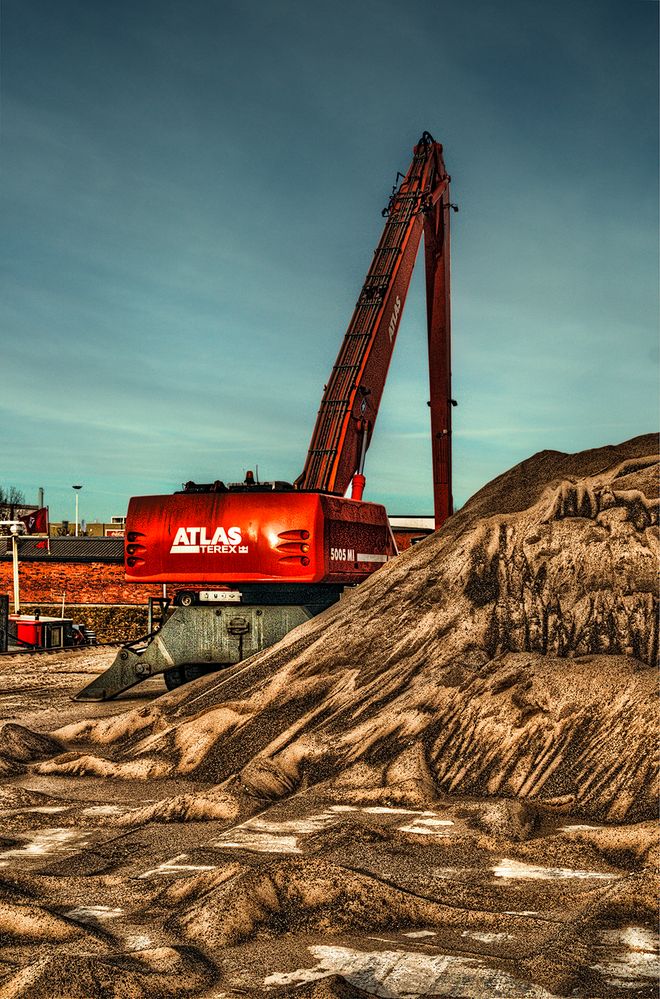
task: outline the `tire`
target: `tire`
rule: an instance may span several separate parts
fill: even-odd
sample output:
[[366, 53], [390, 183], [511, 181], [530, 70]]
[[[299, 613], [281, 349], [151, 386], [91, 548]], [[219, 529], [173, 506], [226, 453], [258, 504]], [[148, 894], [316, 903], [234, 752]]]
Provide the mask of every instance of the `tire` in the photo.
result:
[[185, 683], [194, 681], [200, 677], [226, 668], [231, 664], [203, 664], [187, 664], [167, 670], [163, 674], [166, 686], [168, 690], [174, 690]]
[[225, 668], [222, 664], [188, 664], [183, 667], [185, 682], [190, 682], [208, 674], [213, 673]]
[[175, 605], [185, 607], [193, 606], [197, 601], [197, 597], [195, 593], [187, 591], [180, 591], [175, 598]]
[[165, 684], [168, 690], [174, 690], [186, 682], [183, 669], [182, 667], [176, 667], [166, 671], [163, 673]]

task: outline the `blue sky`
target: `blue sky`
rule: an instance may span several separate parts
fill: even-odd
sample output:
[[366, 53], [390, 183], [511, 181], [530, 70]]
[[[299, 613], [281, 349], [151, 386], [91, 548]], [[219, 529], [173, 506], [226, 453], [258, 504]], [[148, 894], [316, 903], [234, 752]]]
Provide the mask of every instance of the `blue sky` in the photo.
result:
[[[382, 227], [381, 208], [423, 129], [443, 143], [459, 214], [452, 216], [454, 429], [454, 490], [457, 506], [490, 478], [540, 449], [575, 450], [619, 441], [657, 428], [658, 6], [645, 0], [558, 2], [346, 2], [163, 0], [1, 0], [1, 46], [2, 349], [0, 353], [0, 483], [20, 485], [31, 500], [44, 485], [52, 519], [73, 518], [72, 482], [82, 482], [81, 515], [92, 521], [123, 513], [131, 494], [173, 491], [183, 481], [237, 480], [258, 463], [261, 478], [293, 479], [302, 468], [318, 405]], [[384, 502], [392, 514], [432, 510], [422, 267], [417, 266], [367, 463], [367, 498]]]

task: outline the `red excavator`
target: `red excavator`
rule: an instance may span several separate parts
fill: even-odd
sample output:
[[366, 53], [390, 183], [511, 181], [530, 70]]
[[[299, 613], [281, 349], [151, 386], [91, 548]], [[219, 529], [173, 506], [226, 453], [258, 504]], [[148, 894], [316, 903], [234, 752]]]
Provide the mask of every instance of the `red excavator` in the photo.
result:
[[338, 600], [344, 587], [361, 582], [397, 553], [384, 506], [363, 501], [365, 462], [422, 233], [425, 246], [426, 282], [435, 525], [438, 529], [452, 512], [451, 479], [451, 426], [449, 238], [449, 184], [440, 144], [424, 131], [405, 177], [399, 173], [384, 214], [385, 226], [322, 399], [303, 471], [295, 482], [258, 482], [250, 471], [242, 483], [187, 484], [174, 495], [131, 498], [126, 523], [125, 566], [128, 581], [195, 584], [194, 588], [178, 590], [175, 611], [162, 619], [162, 626], [140, 641], [123, 647], [112, 666], [76, 696], [82, 700], [104, 700], [161, 671], [170, 689], [204, 673], [235, 664], [280, 639], [290, 630]]

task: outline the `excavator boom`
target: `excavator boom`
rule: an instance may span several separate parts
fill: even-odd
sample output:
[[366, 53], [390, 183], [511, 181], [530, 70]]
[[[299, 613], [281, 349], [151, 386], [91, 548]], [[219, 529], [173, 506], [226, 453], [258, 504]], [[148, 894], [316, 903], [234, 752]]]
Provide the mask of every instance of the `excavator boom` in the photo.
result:
[[[296, 488], [344, 495], [356, 474], [362, 476], [365, 454], [371, 439], [409, 285], [423, 232], [425, 237], [427, 309], [433, 451], [434, 496], [436, 528], [452, 513], [451, 482], [451, 447], [449, 270], [449, 183], [440, 146], [426, 131], [416, 146], [410, 168], [390, 198], [385, 226], [323, 396], [303, 471], [296, 482]], [[354, 498], [361, 498], [361, 486], [353, 491]]]

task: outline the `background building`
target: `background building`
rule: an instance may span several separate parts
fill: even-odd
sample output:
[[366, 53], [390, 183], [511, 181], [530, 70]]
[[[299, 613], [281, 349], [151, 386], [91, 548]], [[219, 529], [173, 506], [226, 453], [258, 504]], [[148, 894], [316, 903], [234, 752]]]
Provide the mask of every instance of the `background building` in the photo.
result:
[[[89, 522], [82, 520], [79, 526], [79, 537], [107, 537], [124, 538], [126, 516], [112, 516], [109, 522]], [[51, 538], [71, 536], [75, 536], [75, 523], [68, 520], [49, 523], [49, 533]]]

